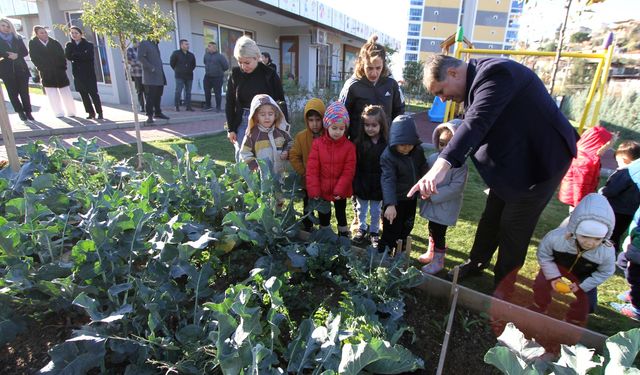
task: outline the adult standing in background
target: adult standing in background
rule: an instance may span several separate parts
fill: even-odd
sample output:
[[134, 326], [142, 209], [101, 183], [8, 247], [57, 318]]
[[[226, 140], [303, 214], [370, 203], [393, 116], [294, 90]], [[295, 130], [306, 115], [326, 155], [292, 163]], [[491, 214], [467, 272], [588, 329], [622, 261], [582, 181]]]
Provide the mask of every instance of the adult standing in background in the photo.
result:
[[175, 101], [176, 111], [180, 111], [181, 94], [184, 89], [184, 100], [187, 111], [193, 111], [191, 101], [191, 91], [193, 79], [193, 72], [196, 66], [196, 62], [195, 55], [189, 51], [189, 42], [182, 38], [179, 43], [180, 45], [180, 49], [174, 51], [170, 57], [170, 65], [175, 73], [175, 84], [176, 82], [174, 101]]
[[569, 122], [560, 111], [541, 80], [528, 68], [514, 61], [500, 58], [471, 59], [468, 63], [446, 55], [435, 55], [426, 60], [424, 79], [426, 89], [444, 101], [449, 100], [465, 104], [465, 116], [462, 124], [449, 143], [441, 152], [429, 171], [410, 191], [409, 196], [419, 190], [424, 198], [438, 192], [437, 185], [441, 182], [449, 169], [460, 167], [467, 157], [471, 157], [479, 173], [490, 189], [477, 229], [474, 242], [467, 261], [460, 267], [459, 278], [482, 272], [487, 266], [497, 248], [498, 256], [494, 269], [496, 297], [509, 299], [514, 291], [517, 272], [525, 262], [528, 246], [539, 217], [554, 193], [576, 153], [577, 134]]
[[103, 112], [100, 98], [98, 92], [97, 81], [94, 64], [94, 45], [83, 37], [83, 32], [78, 26], [70, 26], [70, 33], [71, 41], [66, 44], [65, 49], [65, 57], [72, 62], [72, 71], [74, 78], [74, 86], [81, 96], [84, 107], [88, 115], [87, 119], [96, 119], [96, 112], [99, 119], [103, 119]]
[[66, 73], [67, 67], [67, 61], [65, 57], [65, 53], [60, 43], [56, 40], [49, 37], [46, 29], [43, 26], [37, 25], [33, 27], [33, 37], [29, 43], [29, 49], [31, 60], [38, 70], [40, 74], [42, 85], [53, 112], [56, 117], [62, 117], [67, 116], [72, 117], [76, 116], [76, 112], [75, 103], [70, 88], [70, 83]]
[[205, 69], [205, 74], [203, 82], [205, 98], [205, 104], [204, 111], [211, 111], [211, 90], [213, 89], [216, 105], [216, 112], [220, 112], [221, 108], [221, 91], [223, 83], [224, 74], [229, 68], [229, 64], [226, 58], [222, 54], [218, 52], [218, 48], [216, 42], [209, 42], [203, 58]]
[[271, 58], [270, 53], [266, 52], [262, 52], [261, 55], [261, 60], [263, 64], [277, 72], [277, 66], [273, 61]]
[[352, 141], [360, 133], [361, 123], [361, 113], [366, 105], [378, 105], [383, 106], [389, 125], [396, 116], [404, 113], [405, 107], [404, 98], [397, 83], [390, 75], [386, 60], [386, 50], [384, 46], [377, 43], [378, 36], [373, 35], [361, 48], [356, 60], [354, 74], [345, 82], [338, 99], [343, 102], [348, 111], [351, 122], [349, 129], [349, 137]]
[[30, 74], [28, 66], [23, 58], [29, 54], [21, 36], [16, 31], [12, 22], [5, 17], [0, 20], [0, 79], [2, 79], [7, 89], [8, 95], [15, 112], [17, 112], [22, 121], [30, 120], [34, 120], [31, 113], [32, 109], [29, 96], [28, 85]]
[[227, 84], [226, 99], [226, 112], [228, 139], [234, 145], [236, 161], [239, 161], [239, 155], [240, 145], [244, 137], [248, 124], [249, 109], [253, 97], [258, 94], [266, 94], [272, 97], [279, 105], [288, 121], [288, 113], [285, 102], [284, 92], [280, 78], [274, 70], [269, 68], [260, 61], [261, 54], [258, 46], [252, 39], [246, 36], [242, 36], [236, 42], [234, 49], [234, 56], [237, 60], [239, 66], [233, 68]]
[[164, 74], [160, 51], [158, 45], [158, 41], [145, 40], [140, 42], [138, 48], [138, 59], [142, 65], [142, 82], [145, 89], [147, 124], [150, 124], [154, 122], [153, 118], [168, 119], [170, 118], [163, 114], [160, 106], [163, 89], [166, 84], [166, 78]]
[[129, 66], [131, 79], [133, 80], [141, 113], [145, 111], [145, 107], [144, 86], [142, 82], [142, 65], [139, 61], [138, 56], [138, 50], [139, 42], [135, 40], [132, 42], [132, 46], [127, 49], [127, 59]]

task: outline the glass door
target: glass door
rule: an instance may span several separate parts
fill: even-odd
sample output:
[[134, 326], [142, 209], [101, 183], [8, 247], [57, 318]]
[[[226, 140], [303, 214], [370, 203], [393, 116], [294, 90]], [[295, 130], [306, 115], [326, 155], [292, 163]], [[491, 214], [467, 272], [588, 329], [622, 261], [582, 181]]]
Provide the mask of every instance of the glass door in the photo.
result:
[[290, 79], [297, 81], [298, 77], [298, 61], [299, 45], [298, 36], [280, 36], [280, 76], [283, 81]]

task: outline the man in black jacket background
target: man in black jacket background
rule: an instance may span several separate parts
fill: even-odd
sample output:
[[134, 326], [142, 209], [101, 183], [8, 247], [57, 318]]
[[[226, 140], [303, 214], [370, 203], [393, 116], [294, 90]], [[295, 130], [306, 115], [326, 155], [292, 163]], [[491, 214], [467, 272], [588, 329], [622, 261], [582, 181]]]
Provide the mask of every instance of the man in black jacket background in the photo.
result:
[[173, 52], [170, 58], [170, 65], [175, 73], [175, 80], [176, 84], [175, 93], [175, 101], [176, 111], [180, 110], [181, 95], [183, 90], [185, 91], [184, 100], [187, 111], [193, 111], [191, 103], [191, 91], [193, 79], [193, 72], [196, 66], [195, 55], [189, 51], [189, 42], [184, 39], [180, 39], [180, 49]]
[[445, 55], [435, 55], [425, 62], [424, 84], [429, 91], [442, 99], [465, 104], [465, 114], [463, 123], [428, 173], [410, 190], [409, 196], [419, 190], [424, 197], [437, 193], [437, 185], [451, 167], [459, 167], [470, 156], [479, 173], [490, 189], [485, 208], [480, 219], [469, 258], [460, 268], [460, 277], [477, 274], [487, 267], [497, 248], [498, 256], [494, 269], [496, 297], [508, 299], [513, 292], [517, 273], [524, 263], [530, 239], [540, 216], [576, 154], [577, 133], [558, 108], [541, 81], [532, 70], [514, 61], [500, 58], [471, 59], [468, 63]]

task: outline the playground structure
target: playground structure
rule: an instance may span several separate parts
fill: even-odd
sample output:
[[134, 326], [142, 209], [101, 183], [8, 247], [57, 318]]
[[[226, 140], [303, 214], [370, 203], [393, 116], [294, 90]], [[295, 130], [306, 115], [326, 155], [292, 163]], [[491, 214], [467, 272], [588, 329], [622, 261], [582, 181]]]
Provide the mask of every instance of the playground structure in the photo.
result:
[[[470, 45], [464, 48], [463, 44], [466, 40], [463, 34], [463, 27], [458, 27], [454, 43], [451, 37], [441, 45], [445, 52], [451, 45], [455, 43], [454, 56], [460, 60], [463, 53], [467, 53], [467, 58], [472, 54], [497, 55], [537, 56], [546, 57], [556, 57], [559, 52], [559, 57], [589, 59], [598, 59], [598, 64], [588, 94], [583, 112], [580, 119], [578, 131], [581, 134], [591, 114], [588, 127], [592, 127], [596, 125], [599, 118], [599, 113], [607, 82], [613, 55], [614, 46], [613, 41], [613, 33], [610, 33], [603, 47], [603, 51], [599, 53], [565, 52], [564, 51], [556, 52], [535, 51], [523, 50], [509, 50], [477, 49]], [[447, 121], [455, 116], [457, 104], [451, 101], [447, 101], [444, 110], [443, 121]]]

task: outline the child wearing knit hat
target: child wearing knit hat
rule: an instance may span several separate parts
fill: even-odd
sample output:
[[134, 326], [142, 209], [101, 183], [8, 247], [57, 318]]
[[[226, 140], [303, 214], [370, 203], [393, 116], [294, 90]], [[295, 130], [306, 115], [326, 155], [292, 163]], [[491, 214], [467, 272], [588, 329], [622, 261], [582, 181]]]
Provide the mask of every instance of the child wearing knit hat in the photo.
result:
[[[545, 236], [538, 247], [537, 256], [541, 268], [534, 282], [534, 304], [529, 308], [544, 314], [551, 301], [551, 290], [563, 293], [573, 292], [577, 299], [570, 305], [564, 320], [574, 324], [585, 325], [588, 314], [594, 312], [597, 302], [597, 287], [613, 275], [615, 268], [615, 251], [610, 241], [615, 221], [614, 213], [606, 198], [593, 192], [582, 199], [570, 216], [567, 226], [554, 229]], [[568, 283], [562, 282], [563, 277], [569, 279]]]
[[[321, 137], [324, 131], [322, 122], [325, 111], [325, 104], [321, 99], [315, 98], [311, 98], [305, 105], [303, 114], [305, 125], [305, 129], [297, 133], [295, 137], [293, 146], [290, 151], [289, 160], [292, 167], [303, 179], [304, 198], [303, 199], [303, 213], [308, 214], [308, 196], [305, 187], [304, 178], [306, 174], [306, 167], [313, 142], [317, 138]], [[312, 221], [307, 216], [303, 220], [303, 225], [305, 230], [310, 231], [313, 225]]]
[[[306, 186], [308, 196], [313, 199], [323, 199], [329, 202], [333, 202], [338, 228], [339, 235], [349, 238], [350, 234], [347, 226], [346, 209], [346, 199], [352, 196], [352, 183], [355, 175], [356, 161], [356, 152], [354, 144], [347, 139], [345, 134], [349, 124], [349, 116], [347, 110], [341, 102], [332, 102], [326, 109], [323, 119], [324, 134], [313, 141], [306, 168]], [[331, 213], [319, 213], [320, 227], [326, 227], [330, 226]]]

